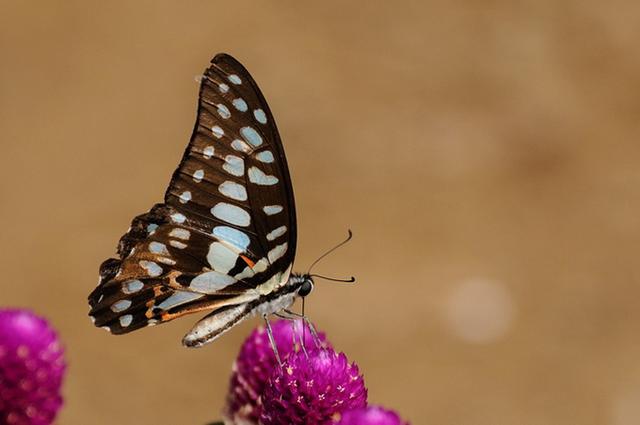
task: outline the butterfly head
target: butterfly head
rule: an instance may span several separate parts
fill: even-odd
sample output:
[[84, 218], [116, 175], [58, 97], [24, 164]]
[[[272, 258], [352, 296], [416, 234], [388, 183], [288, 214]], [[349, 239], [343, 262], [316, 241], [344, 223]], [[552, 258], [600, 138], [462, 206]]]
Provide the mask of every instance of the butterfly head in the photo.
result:
[[305, 297], [311, 293], [314, 287], [314, 284], [313, 279], [310, 275], [306, 274], [299, 277], [302, 279], [302, 283], [301, 283], [297, 293], [299, 297]]
[[289, 280], [288, 285], [290, 289], [286, 292], [292, 292], [299, 296], [303, 298], [310, 294], [314, 288], [314, 284], [313, 277], [308, 274], [292, 274]]

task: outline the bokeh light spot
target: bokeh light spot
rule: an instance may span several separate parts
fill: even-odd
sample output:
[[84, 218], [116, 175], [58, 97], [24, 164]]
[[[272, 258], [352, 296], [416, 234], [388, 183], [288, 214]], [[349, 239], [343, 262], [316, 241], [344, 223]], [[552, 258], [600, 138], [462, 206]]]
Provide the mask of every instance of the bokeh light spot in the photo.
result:
[[455, 336], [469, 343], [490, 343], [498, 340], [505, 336], [512, 326], [516, 308], [512, 297], [507, 287], [502, 283], [485, 279], [471, 279], [458, 284], [451, 289], [446, 301], [444, 314], [447, 325]]

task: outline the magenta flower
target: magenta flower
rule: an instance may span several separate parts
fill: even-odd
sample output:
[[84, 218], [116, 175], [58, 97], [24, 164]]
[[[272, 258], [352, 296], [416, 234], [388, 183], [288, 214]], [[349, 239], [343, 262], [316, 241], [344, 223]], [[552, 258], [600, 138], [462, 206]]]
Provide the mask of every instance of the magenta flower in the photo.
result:
[[349, 363], [344, 353], [336, 353], [332, 348], [309, 353], [309, 358], [302, 352], [291, 353], [282, 368], [275, 368], [262, 395], [262, 406], [260, 420], [262, 425], [320, 425], [329, 424], [338, 419], [343, 411], [349, 410], [366, 406], [367, 394], [363, 379], [355, 363]]
[[403, 421], [396, 412], [376, 406], [368, 406], [370, 407], [356, 409], [344, 412], [338, 425], [409, 425], [408, 422]]
[[[252, 425], [258, 423], [260, 408], [260, 397], [263, 392], [267, 381], [275, 367], [279, 367], [271, 346], [265, 326], [254, 330], [243, 344], [233, 368], [224, 415], [227, 423], [239, 425]], [[303, 334], [303, 328], [302, 321], [279, 320], [271, 324], [274, 338], [280, 356], [283, 361], [293, 352], [301, 350], [300, 342]], [[308, 353], [317, 351], [316, 343], [307, 325], [304, 329], [305, 341], [305, 348]], [[329, 346], [323, 333], [319, 333], [318, 337], [323, 347]]]
[[45, 320], [26, 310], [6, 309], [0, 311], [0, 423], [16, 425], [48, 425], [52, 423], [63, 402], [60, 392], [65, 366], [62, 349], [56, 333]]

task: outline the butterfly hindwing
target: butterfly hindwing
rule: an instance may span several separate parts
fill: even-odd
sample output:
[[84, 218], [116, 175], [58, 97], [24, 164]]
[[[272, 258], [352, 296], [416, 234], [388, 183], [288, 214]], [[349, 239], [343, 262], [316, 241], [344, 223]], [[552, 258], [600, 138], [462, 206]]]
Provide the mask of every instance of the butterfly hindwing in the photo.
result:
[[125, 333], [152, 324], [161, 323], [191, 312], [210, 309], [221, 309], [255, 300], [265, 288], [258, 288], [268, 282], [287, 280], [295, 253], [296, 227], [293, 191], [281, 141], [272, 115], [257, 85], [243, 66], [230, 56], [222, 54], [215, 57], [201, 80], [197, 118], [190, 142], [165, 194], [165, 203], [154, 206], [150, 211], [135, 218], [130, 229], [121, 239], [118, 246], [119, 259], [106, 260], [101, 267], [99, 284], [89, 297], [92, 316], [97, 326], [106, 327], [113, 333]]

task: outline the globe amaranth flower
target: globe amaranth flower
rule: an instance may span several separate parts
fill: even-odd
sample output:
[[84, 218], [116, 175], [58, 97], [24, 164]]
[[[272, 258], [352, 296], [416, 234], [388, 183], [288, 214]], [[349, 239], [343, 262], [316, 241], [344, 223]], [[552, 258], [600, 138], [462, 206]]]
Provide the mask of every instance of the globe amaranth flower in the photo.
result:
[[52, 423], [62, 404], [62, 398], [60, 392], [65, 366], [62, 349], [56, 333], [49, 325], [46, 320], [26, 310], [12, 309], [0, 309], [0, 423], [11, 425], [47, 425]]
[[408, 422], [403, 421], [396, 412], [377, 406], [368, 406], [370, 407], [356, 409], [344, 412], [341, 419], [338, 423], [340, 425], [409, 425]]
[[[259, 327], [253, 331], [243, 344], [233, 367], [224, 415], [226, 423], [238, 425], [250, 425], [258, 423], [260, 406], [260, 397], [268, 380], [274, 368], [279, 367], [275, 356], [265, 327]], [[314, 338], [307, 324], [303, 325], [303, 320], [278, 320], [271, 324], [275, 344], [282, 361], [293, 352], [301, 351], [301, 342], [304, 335], [304, 346], [307, 353], [314, 352], [329, 345], [323, 333], [318, 333], [318, 341]]]
[[284, 363], [282, 368], [275, 368], [262, 395], [262, 406], [260, 420], [262, 425], [322, 425], [334, 423], [344, 411], [366, 406], [367, 394], [363, 379], [356, 364], [350, 363], [344, 353], [337, 353], [332, 349], [314, 351], [307, 356], [304, 352], [292, 353]]

